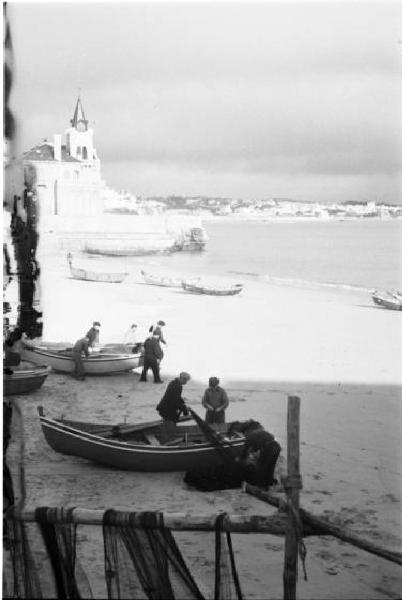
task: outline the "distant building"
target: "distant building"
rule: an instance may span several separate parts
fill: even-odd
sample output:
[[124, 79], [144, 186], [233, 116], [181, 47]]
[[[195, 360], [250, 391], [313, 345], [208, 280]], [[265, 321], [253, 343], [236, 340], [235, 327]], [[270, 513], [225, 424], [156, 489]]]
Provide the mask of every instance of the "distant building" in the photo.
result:
[[105, 182], [101, 179], [100, 162], [93, 143], [93, 130], [89, 128], [80, 97], [78, 97], [70, 127], [65, 130], [65, 144], [62, 144], [62, 138], [61, 134], [55, 134], [52, 143], [45, 140], [24, 154], [18, 159], [13, 160], [7, 168], [6, 188], [7, 200], [12, 201], [14, 195], [20, 195], [24, 172], [35, 178], [37, 195], [40, 206], [41, 218], [54, 217], [96, 216], [102, 214], [104, 210]]

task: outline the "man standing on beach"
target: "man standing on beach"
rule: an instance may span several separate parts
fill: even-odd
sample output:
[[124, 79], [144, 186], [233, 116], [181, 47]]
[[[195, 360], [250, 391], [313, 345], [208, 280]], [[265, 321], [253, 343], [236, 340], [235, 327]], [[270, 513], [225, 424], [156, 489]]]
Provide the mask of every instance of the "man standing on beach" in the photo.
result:
[[163, 397], [156, 408], [163, 420], [160, 432], [160, 440], [162, 444], [165, 443], [174, 438], [176, 428], [176, 424], [182, 412], [186, 416], [189, 413], [185, 404], [185, 400], [182, 396], [183, 385], [186, 385], [191, 378], [189, 374], [185, 372], [181, 372], [179, 376], [170, 382], [167, 387]]
[[216, 423], [225, 423], [225, 410], [229, 404], [229, 400], [226, 392], [223, 388], [219, 386], [219, 379], [216, 377], [209, 377], [209, 387], [205, 390], [202, 401], [202, 405], [206, 408], [206, 415], [205, 419], [208, 424]]
[[88, 350], [89, 342], [89, 337], [85, 337], [78, 340], [73, 347], [72, 352], [72, 356], [75, 366], [72, 376], [76, 379], [81, 381], [85, 380], [85, 374], [82, 356], [83, 353], [87, 358], [89, 355], [89, 348]]
[[101, 325], [99, 321], [95, 321], [89, 331], [87, 332], [86, 337], [88, 338], [89, 342], [89, 346], [93, 348], [95, 345], [99, 343], [99, 329]]
[[154, 383], [164, 383], [160, 378], [160, 369], [159, 365], [163, 357], [163, 352], [160, 346], [159, 341], [159, 335], [153, 333], [152, 337], [147, 339], [144, 344], [144, 361], [143, 370], [141, 376], [140, 381], [147, 382], [147, 373], [149, 369], [152, 369], [154, 379]]
[[160, 342], [166, 345], [168, 344], [164, 338], [162, 329], [166, 324], [163, 320], [159, 320], [156, 324], [157, 325], [151, 325], [150, 329], [149, 327], [149, 332], [153, 334], [157, 334], [159, 336]]

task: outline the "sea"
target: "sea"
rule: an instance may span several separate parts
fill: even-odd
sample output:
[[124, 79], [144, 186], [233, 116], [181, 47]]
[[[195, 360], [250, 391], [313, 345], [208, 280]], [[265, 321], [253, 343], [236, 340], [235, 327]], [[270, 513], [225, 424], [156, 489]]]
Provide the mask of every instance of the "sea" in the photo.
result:
[[223, 217], [217, 220], [205, 221], [204, 226], [210, 239], [204, 252], [178, 252], [169, 256], [148, 258], [144, 262], [157, 271], [159, 267], [166, 267], [177, 275], [209, 275], [235, 281], [250, 278], [275, 284], [312, 287], [327, 287], [342, 290], [371, 291], [375, 289], [402, 289], [402, 220], [396, 219], [391, 220], [367, 219], [322, 221], [318, 220], [283, 222], [277, 221], [237, 221]]

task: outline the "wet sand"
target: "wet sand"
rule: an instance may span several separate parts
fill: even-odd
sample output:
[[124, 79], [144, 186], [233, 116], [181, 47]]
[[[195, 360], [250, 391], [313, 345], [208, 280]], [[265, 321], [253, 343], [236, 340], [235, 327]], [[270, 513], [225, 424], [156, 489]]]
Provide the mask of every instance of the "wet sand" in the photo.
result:
[[[190, 405], [202, 414], [200, 399], [209, 375], [219, 376], [230, 397], [227, 420], [255, 418], [274, 434], [282, 446], [281, 470], [286, 449], [286, 419], [287, 395], [296, 393], [301, 399], [301, 467], [303, 482], [301, 505], [312, 512], [346, 524], [355, 532], [390, 549], [401, 549], [401, 394], [402, 376], [399, 365], [402, 347], [401, 314], [372, 307], [370, 299], [356, 294], [279, 287], [244, 279], [245, 289], [239, 296], [222, 298], [197, 296], [173, 289], [142, 285], [138, 276], [142, 262], [123, 284], [103, 284], [77, 281], [69, 278], [61, 257], [54, 256], [42, 281], [42, 301], [45, 317], [44, 339], [51, 341], [73, 341], [85, 333], [94, 319], [101, 321], [101, 342], [120, 342], [130, 323], [139, 323], [139, 338], [156, 319], [166, 320], [165, 336], [168, 342], [161, 372], [165, 384], [181, 370], [189, 371], [193, 378], [184, 391]], [[271, 514], [274, 509], [237, 489], [203, 493], [188, 489], [182, 481], [183, 474], [142, 474], [114, 470], [53, 452], [45, 443], [36, 414], [36, 406], [42, 404], [47, 415], [109, 423], [145, 421], [156, 418], [155, 407], [166, 385], [139, 382], [139, 371], [114, 376], [90, 377], [79, 383], [67, 375], [52, 373], [39, 391], [28, 397], [14, 397], [23, 412], [23, 423], [14, 422], [15, 434], [9, 453], [14, 472], [18, 461], [18, 431], [23, 430], [25, 442], [24, 460], [27, 491], [27, 506], [54, 505], [215, 514], [222, 509], [230, 513]], [[398, 598], [401, 587], [400, 567], [329, 537], [306, 538], [308, 582], [299, 577], [299, 598]], [[241, 583], [246, 598], [282, 598], [283, 539], [265, 535], [235, 535], [234, 542]], [[176, 535], [197, 579], [208, 590], [213, 590], [213, 535], [182, 533]], [[88, 569], [97, 598], [106, 595], [99, 577], [102, 573], [102, 545], [95, 527], [82, 530], [81, 559]]]

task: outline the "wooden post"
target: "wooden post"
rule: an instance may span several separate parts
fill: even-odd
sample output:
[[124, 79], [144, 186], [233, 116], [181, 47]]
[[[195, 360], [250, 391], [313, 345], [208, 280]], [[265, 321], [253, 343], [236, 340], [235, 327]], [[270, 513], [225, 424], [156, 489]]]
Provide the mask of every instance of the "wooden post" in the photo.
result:
[[296, 396], [289, 396], [288, 401], [287, 424], [287, 478], [285, 485], [288, 507], [288, 513], [287, 526], [285, 538], [285, 550], [283, 580], [284, 586], [284, 600], [296, 600], [296, 590], [298, 558], [298, 544], [297, 533], [295, 529], [295, 517], [291, 510], [292, 506], [297, 516], [299, 513], [299, 490], [301, 486], [300, 471], [300, 445], [299, 441], [300, 415], [300, 398]]

